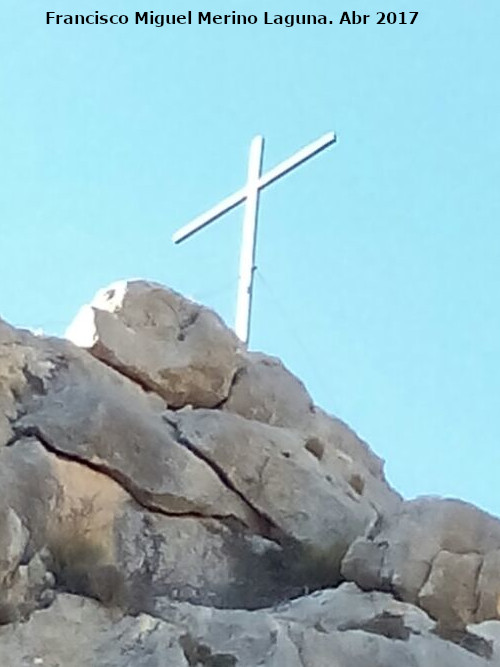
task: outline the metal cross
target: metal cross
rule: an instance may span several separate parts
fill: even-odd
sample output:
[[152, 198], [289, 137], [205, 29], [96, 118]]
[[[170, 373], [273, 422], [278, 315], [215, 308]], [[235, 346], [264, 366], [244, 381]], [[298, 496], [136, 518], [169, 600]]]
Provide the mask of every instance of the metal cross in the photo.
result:
[[243, 187], [227, 198], [177, 231], [173, 236], [173, 242], [179, 243], [246, 200], [240, 260], [235, 332], [244, 343], [248, 342], [250, 326], [255, 258], [259, 196], [261, 190], [276, 180], [337, 141], [335, 134], [331, 132], [324, 135], [265, 173], [261, 175], [264, 140], [263, 136], [257, 136], [252, 140], [249, 157], [247, 181]]

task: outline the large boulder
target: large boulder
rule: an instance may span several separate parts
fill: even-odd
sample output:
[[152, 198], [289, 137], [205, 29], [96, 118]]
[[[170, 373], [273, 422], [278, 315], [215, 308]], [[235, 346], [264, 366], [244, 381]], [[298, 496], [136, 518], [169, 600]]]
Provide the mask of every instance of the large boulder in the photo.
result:
[[401, 504], [398, 511], [382, 520], [363, 537], [357, 539], [351, 546], [343, 561], [342, 572], [347, 579], [357, 582], [362, 588], [392, 591], [403, 600], [419, 605], [446, 627], [459, 628], [471, 623], [499, 617], [500, 581], [498, 566], [500, 549], [500, 521], [472, 505], [456, 500], [429, 498], [422, 498]]
[[104, 472], [124, 486], [138, 502], [152, 509], [174, 514], [196, 513], [202, 516], [231, 516], [246, 522], [248, 514], [252, 514], [245, 502], [223, 484], [216, 472], [206, 463], [174, 439], [161, 417], [162, 401], [142, 388], [68, 343], [57, 344], [52, 342], [52, 353], [59, 358], [60, 366], [53, 374], [44, 392], [22, 397], [23, 413], [15, 422], [15, 431], [20, 434], [34, 434], [49, 447], [64, 456], [76, 459]]
[[325, 468], [314, 454], [307, 450], [307, 442], [300, 433], [290, 429], [278, 428], [219, 411], [203, 410], [184, 410], [165, 413], [165, 420], [176, 428], [176, 437], [209, 462], [256, 511], [268, 520], [277, 539], [291, 541], [301, 545], [320, 561], [324, 560], [329, 574], [329, 584], [338, 581], [340, 562], [348, 547], [376, 518], [376, 513], [368, 501], [332, 469]]
[[294, 430], [304, 442], [307, 451], [319, 461], [322, 469], [335, 477], [341, 476], [355, 491], [357, 495], [364, 495], [378, 512], [385, 513], [395, 511], [401, 500], [400, 496], [389, 487], [383, 472], [384, 462], [342, 421], [329, 415], [314, 404], [303, 383], [288, 370], [280, 360], [263, 354], [248, 352], [240, 354], [240, 364], [227, 399], [222, 406], [222, 410], [271, 426]]
[[280, 360], [263, 354], [248, 352], [240, 355], [239, 368], [232, 385], [230, 394], [223, 406], [224, 410], [238, 414], [248, 419], [254, 420], [274, 426], [302, 429], [309, 421], [313, 411], [313, 402], [302, 382], [286, 369]]
[[179, 407], [189, 404], [199, 407], [214, 407], [226, 399], [237, 368], [237, 352], [240, 348], [240, 342], [215, 313], [158, 284], [137, 280], [117, 283], [99, 292], [91, 303], [81, 309], [66, 333], [66, 337], [79, 346], [88, 349], [95, 356], [148, 389], [161, 395], [170, 407]]

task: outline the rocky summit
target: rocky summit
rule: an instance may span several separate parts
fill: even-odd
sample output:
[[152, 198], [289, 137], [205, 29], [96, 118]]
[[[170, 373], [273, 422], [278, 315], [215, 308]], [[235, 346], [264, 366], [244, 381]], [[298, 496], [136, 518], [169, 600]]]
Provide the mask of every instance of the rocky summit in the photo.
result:
[[460, 500], [429, 497], [406, 501], [386, 482], [383, 461], [346, 424], [316, 407], [303, 384], [276, 358], [248, 351], [215, 313], [158, 284], [134, 280], [109, 286], [79, 312], [63, 340], [33, 334], [0, 321], [0, 661], [2, 667], [461, 667], [500, 666], [500, 520]]

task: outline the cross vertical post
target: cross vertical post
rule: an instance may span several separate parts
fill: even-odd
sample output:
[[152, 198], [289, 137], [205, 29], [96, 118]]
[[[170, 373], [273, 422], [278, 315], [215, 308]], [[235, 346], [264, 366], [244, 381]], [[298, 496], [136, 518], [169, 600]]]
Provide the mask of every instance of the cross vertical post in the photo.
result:
[[255, 267], [255, 256], [258, 220], [259, 180], [261, 175], [264, 140], [260, 135], [254, 138], [251, 144], [248, 167], [246, 203], [244, 217], [240, 260], [238, 290], [235, 325], [235, 332], [244, 343], [248, 343], [250, 328], [250, 319], [253, 290], [253, 279]]
[[202, 228], [216, 220], [226, 213], [245, 201], [245, 210], [240, 260], [238, 290], [235, 324], [235, 332], [246, 345], [249, 340], [255, 259], [259, 201], [260, 191], [336, 142], [336, 137], [333, 132], [329, 132], [300, 150], [265, 173], [261, 174], [264, 143], [263, 137], [259, 135], [252, 140], [248, 164], [247, 183], [241, 188], [175, 232], [172, 236], [174, 243], [180, 243]]

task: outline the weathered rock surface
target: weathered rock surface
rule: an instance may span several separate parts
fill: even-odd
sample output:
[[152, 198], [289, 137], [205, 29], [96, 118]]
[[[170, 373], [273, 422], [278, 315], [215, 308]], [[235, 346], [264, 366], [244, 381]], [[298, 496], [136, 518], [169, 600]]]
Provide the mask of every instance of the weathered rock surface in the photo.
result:
[[442, 500], [434, 498], [423, 498], [402, 504], [397, 512], [384, 518], [366, 535], [353, 542], [343, 562], [342, 570], [345, 577], [364, 588], [391, 591], [402, 599], [419, 605], [447, 626], [456, 627], [498, 617], [498, 602], [500, 598], [499, 572], [497, 568], [500, 545], [500, 521], [469, 504], [455, 500]]
[[314, 408], [313, 403], [303, 383], [290, 373], [279, 360], [262, 354], [249, 352], [242, 354], [238, 371], [234, 379], [230, 394], [224, 405], [224, 410], [238, 414], [248, 419], [259, 421], [270, 425], [300, 429], [309, 422]]
[[50, 448], [66, 456], [86, 463], [105, 472], [118, 481], [142, 504], [167, 513], [180, 514], [193, 512], [202, 515], [232, 516], [244, 520], [248, 513], [246, 503], [223, 484], [213, 469], [172, 438], [161, 417], [162, 403], [127, 379], [96, 361], [87, 354], [67, 345], [56, 349], [61, 365], [48, 382], [46, 391], [24, 398], [25, 414], [15, 422], [15, 432], [35, 435]]
[[227, 397], [237, 366], [236, 354], [240, 346], [236, 337], [215, 313], [157, 284], [143, 281], [119, 282], [98, 293], [90, 305], [84, 306], [68, 330], [66, 337], [81, 347], [88, 349], [97, 357], [139, 383], [162, 396], [171, 407], [179, 407], [189, 404], [199, 407], [214, 407]]
[[277, 608], [250, 612], [242, 610], [219, 610], [183, 603], [167, 603], [153, 615], [124, 616], [91, 600], [61, 593], [50, 608], [34, 613], [27, 623], [0, 628], [0, 664], [28, 667], [38, 664], [54, 667], [152, 667], [167, 665], [173, 667], [332, 667], [400, 667], [407, 664], [416, 667], [478, 667], [482, 665], [499, 665], [498, 641], [492, 628], [475, 627], [475, 633], [465, 635], [474, 651], [440, 639], [434, 632], [434, 623], [422, 612], [410, 605], [394, 601], [390, 595], [363, 593], [348, 583], [335, 590], [318, 592]]
[[290, 373], [278, 359], [261, 354], [247, 352], [241, 355], [240, 367], [234, 379], [230, 394], [222, 409], [271, 426], [293, 429], [304, 439], [306, 449], [316, 457], [326, 471], [331, 470], [336, 476], [340, 473], [359, 495], [365, 494], [375, 506], [384, 513], [396, 509], [401, 499], [386, 483], [383, 473], [383, 461], [372, 452], [366, 443], [362, 442], [346, 424], [330, 416], [314, 405], [302, 382]]
[[178, 439], [200, 454], [216, 468], [259, 514], [267, 518], [275, 529], [275, 535], [293, 541], [306, 548], [312, 557], [325, 562], [331, 584], [338, 580], [341, 560], [349, 545], [378, 516], [369, 502], [352, 488], [334, 469], [325, 469], [314, 454], [307, 450], [307, 441], [296, 431], [273, 427], [226, 413], [208, 410], [189, 410], [176, 413], [165, 413], [165, 419], [175, 426]]
[[356, 667], [500, 665], [500, 521], [461, 501], [432, 498], [405, 501], [386, 483], [382, 460], [345, 424], [314, 405], [304, 385], [276, 359], [246, 351], [215, 314], [154, 283], [135, 281], [104, 289], [69, 328], [72, 341], [34, 336], [0, 321], [0, 660], [1, 666], [183, 666]]

